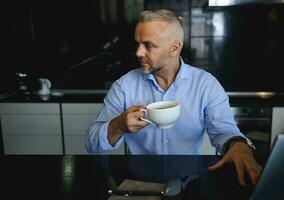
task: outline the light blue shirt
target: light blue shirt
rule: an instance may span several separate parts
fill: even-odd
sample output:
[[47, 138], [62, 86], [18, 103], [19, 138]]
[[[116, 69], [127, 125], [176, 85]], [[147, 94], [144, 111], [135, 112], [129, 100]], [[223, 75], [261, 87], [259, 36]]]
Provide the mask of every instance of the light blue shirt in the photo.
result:
[[[224, 145], [227, 140], [234, 136], [240, 136], [245, 137], [240, 131], [235, 122], [229, 104], [229, 99], [223, 88], [214, 76], [202, 69], [196, 68], [184, 63], [181, 58], [181, 66], [175, 80], [166, 92], [158, 85], [153, 74], [144, 74], [141, 68], [132, 70], [113, 83], [113, 84], [104, 100], [104, 105], [96, 120], [89, 127], [86, 139], [86, 147], [89, 153], [100, 153], [118, 148], [124, 140], [127, 145], [130, 154], [185, 154], [190, 155], [195, 154], [199, 154], [199, 150], [203, 140], [203, 135], [207, 133], [212, 144], [218, 152], [224, 153]], [[167, 100], [174, 100], [180, 102], [181, 108], [181, 113], [179, 118], [176, 122], [173, 127], [166, 129], [160, 129], [151, 124], [135, 133], [125, 133], [114, 145], [110, 145], [107, 139], [107, 132], [110, 120], [118, 116], [131, 106], [144, 105], [157, 101], [165, 101]]]

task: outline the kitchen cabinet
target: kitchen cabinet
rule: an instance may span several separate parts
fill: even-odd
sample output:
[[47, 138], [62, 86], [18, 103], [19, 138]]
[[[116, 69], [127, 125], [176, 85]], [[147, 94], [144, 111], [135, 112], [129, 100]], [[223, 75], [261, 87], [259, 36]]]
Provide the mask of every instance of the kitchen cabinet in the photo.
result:
[[4, 150], [4, 154], [62, 154], [62, 139], [60, 118], [60, 114], [59, 103], [0, 103], [0, 108], [1, 124], [3, 140]]
[[273, 107], [272, 114], [272, 121], [271, 138], [271, 146], [272, 146], [275, 139], [278, 133], [284, 133], [284, 107]]
[[216, 154], [216, 150], [215, 147], [212, 146], [208, 135], [205, 131], [205, 133], [203, 137], [203, 142], [200, 148], [200, 154], [203, 155], [214, 155]]
[[[96, 118], [103, 104], [99, 102], [98, 103], [82, 102], [78, 103], [42, 102], [0, 102], [0, 115], [2, 134], [3, 149], [5, 154], [63, 154], [63, 153], [72, 155], [81, 154], [88, 154], [85, 148], [85, 135], [90, 123]], [[284, 107], [280, 106], [278, 107], [273, 107], [272, 112], [271, 128], [267, 132], [271, 133], [270, 145], [272, 145], [277, 134], [284, 132]], [[200, 153], [204, 155], [215, 155], [215, 148], [211, 146], [207, 133], [205, 134], [203, 143], [201, 147]], [[125, 154], [125, 144], [122, 144], [120, 148], [107, 154]], [[259, 124], [254, 127], [259, 128]]]
[[[65, 153], [74, 155], [77, 154], [88, 154], [85, 147], [85, 136], [88, 128], [91, 122], [95, 120], [100, 111], [103, 104], [101, 103], [63, 103], [62, 106], [63, 129], [64, 135]], [[108, 154], [124, 154], [125, 152], [124, 147], [124, 143], [117, 149], [107, 153]]]

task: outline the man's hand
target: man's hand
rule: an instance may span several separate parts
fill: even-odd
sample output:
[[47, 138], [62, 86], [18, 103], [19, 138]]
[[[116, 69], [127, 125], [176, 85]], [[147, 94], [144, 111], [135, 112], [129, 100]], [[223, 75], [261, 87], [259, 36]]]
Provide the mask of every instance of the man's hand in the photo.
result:
[[132, 133], [134, 133], [138, 131], [148, 125], [150, 123], [143, 121], [139, 119], [144, 116], [144, 112], [139, 111], [142, 109], [145, 109], [145, 106], [133, 106], [131, 107], [130, 107], [124, 112], [119, 116], [113, 119], [110, 123], [108, 129], [108, 139], [110, 144], [114, 144], [125, 132]]
[[245, 185], [245, 173], [248, 173], [253, 185], [257, 185], [256, 184], [261, 173], [262, 168], [255, 160], [252, 152], [248, 145], [243, 142], [239, 141], [237, 141], [230, 147], [228, 151], [220, 161], [219, 161], [214, 165], [210, 167], [209, 166], [209, 171], [216, 171], [223, 167], [225, 164], [230, 163], [234, 163], [237, 173], [239, 182], [241, 185]]

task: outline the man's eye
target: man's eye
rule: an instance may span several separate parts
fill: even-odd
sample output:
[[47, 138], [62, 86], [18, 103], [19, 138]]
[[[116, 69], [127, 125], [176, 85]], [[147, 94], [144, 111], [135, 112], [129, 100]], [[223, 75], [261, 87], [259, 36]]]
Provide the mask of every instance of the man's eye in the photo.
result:
[[148, 49], [150, 49], [154, 47], [154, 45], [152, 44], [145, 44], [145, 47]]

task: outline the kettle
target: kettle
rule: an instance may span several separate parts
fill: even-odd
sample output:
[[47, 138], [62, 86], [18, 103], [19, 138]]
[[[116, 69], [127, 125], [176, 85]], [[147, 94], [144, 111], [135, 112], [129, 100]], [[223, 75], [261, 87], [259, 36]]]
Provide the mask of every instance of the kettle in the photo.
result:
[[40, 84], [40, 90], [38, 92], [39, 95], [50, 95], [51, 91], [50, 93], [51, 83], [49, 80], [50, 79], [42, 78], [37, 79], [39, 80]]

